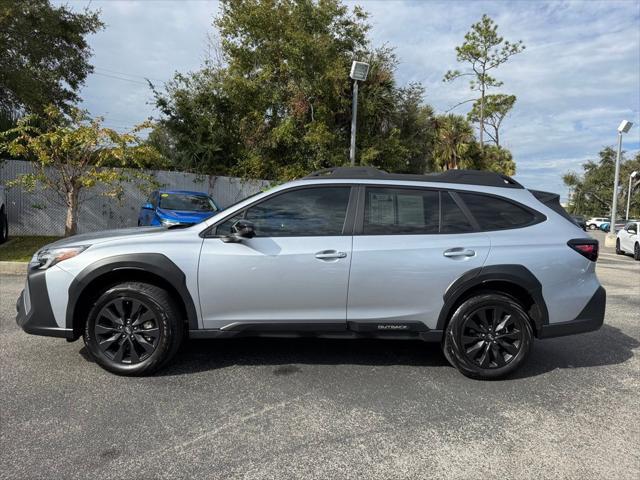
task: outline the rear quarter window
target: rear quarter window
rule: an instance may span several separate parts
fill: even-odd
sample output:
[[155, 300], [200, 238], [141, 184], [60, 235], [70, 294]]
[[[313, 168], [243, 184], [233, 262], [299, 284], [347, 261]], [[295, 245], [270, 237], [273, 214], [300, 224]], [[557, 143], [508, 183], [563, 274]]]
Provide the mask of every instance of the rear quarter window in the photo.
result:
[[538, 217], [535, 212], [508, 200], [492, 196], [480, 194], [458, 192], [458, 196], [462, 199], [482, 231], [500, 230], [520, 228], [531, 225], [538, 222]]

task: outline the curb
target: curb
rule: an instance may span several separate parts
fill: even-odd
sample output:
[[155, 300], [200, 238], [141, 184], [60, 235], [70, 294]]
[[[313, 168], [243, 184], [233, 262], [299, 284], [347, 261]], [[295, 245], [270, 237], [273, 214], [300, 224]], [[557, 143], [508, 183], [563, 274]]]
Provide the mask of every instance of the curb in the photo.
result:
[[0, 275], [18, 275], [22, 276], [26, 275], [28, 262], [3, 261], [0, 261]]

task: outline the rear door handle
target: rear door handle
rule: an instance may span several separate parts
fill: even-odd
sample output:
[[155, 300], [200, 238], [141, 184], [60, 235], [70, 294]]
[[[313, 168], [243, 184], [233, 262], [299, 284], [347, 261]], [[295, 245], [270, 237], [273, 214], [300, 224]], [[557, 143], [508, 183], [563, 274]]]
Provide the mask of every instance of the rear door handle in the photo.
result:
[[459, 247], [457, 248], [453, 248], [443, 251], [443, 255], [448, 258], [465, 257], [473, 257], [477, 253], [473, 250]]
[[318, 252], [315, 254], [315, 258], [322, 260], [328, 260], [335, 259], [346, 258], [347, 254], [344, 252], [333, 250], [325, 250]]

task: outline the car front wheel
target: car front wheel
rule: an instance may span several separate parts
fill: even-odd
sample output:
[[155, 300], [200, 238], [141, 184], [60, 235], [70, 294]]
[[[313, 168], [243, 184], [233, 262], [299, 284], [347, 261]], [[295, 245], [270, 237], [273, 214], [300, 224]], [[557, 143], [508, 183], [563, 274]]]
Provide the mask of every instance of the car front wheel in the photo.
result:
[[634, 246], [634, 260], [639, 261], [640, 261], [640, 244], [636, 242]]
[[107, 370], [120, 375], [146, 375], [151, 374], [171, 359], [178, 349], [183, 337], [183, 328], [180, 312], [168, 292], [154, 285], [138, 282], [126, 282], [112, 287], [101, 294], [89, 314], [84, 333], [85, 345], [97, 363]]
[[596, 230], [597, 226], [595, 224], [591, 224], [587, 227], [591, 230]]
[[620, 255], [624, 255], [625, 252], [621, 249], [620, 245], [620, 241], [618, 238], [616, 241], [616, 245], [615, 250], [616, 254]]
[[451, 364], [467, 377], [478, 379], [498, 379], [506, 376], [521, 366], [529, 355], [533, 341], [533, 332], [528, 316], [521, 305], [514, 298], [498, 293], [485, 293], [467, 299], [454, 312], [445, 330], [443, 348], [445, 355]]

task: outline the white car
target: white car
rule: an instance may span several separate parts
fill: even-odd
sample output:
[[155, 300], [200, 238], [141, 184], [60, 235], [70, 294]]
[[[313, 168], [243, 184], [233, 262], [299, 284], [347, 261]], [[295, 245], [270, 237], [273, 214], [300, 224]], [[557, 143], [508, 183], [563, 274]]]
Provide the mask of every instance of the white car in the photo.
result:
[[616, 248], [616, 254], [623, 255], [627, 253], [633, 254], [635, 260], [640, 262], [640, 240], [638, 234], [640, 227], [640, 222], [636, 221], [630, 221], [617, 233]]
[[588, 229], [593, 230], [599, 229], [601, 225], [601, 224], [605, 223], [610, 222], [610, 218], [597, 217], [593, 217], [586, 221], [586, 225]]

